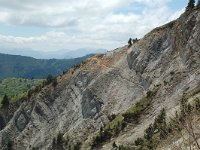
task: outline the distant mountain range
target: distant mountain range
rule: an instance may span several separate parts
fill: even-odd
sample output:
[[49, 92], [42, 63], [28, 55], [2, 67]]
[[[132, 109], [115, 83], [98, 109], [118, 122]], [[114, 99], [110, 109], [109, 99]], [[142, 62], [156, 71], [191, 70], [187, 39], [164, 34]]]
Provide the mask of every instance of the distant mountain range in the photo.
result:
[[82, 57], [89, 54], [104, 53], [108, 50], [104, 49], [100, 49], [84, 48], [79, 49], [71, 51], [72, 50], [68, 50], [50, 51], [51, 52], [38, 51], [30, 49], [10, 49], [4, 48], [6, 49], [1, 49], [0, 52], [1, 53], [15, 55], [19, 55], [31, 57], [38, 59], [69, 59], [73, 58]]
[[0, 79], [4, 79], [10, 77], [32, 78], [47, 78], [45, 77], [49, 74], [51, 74], [54, 76], [61, 74], [64, 70], [71, 68], [73, 65], [78, 64], [84, 60], [91, 56], [92, 55], [87, 55], [83, 57], [76, 58], [70, 59], [37, 59], [30, 57], [23, 56], [17, 55], [0, 54]]

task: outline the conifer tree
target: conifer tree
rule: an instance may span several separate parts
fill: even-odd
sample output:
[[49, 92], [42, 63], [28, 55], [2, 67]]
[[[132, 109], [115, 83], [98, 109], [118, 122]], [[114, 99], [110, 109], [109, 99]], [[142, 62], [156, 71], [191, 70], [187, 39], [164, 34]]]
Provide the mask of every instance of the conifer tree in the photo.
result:
[[197, 5], [198, 8], [200, 8], [200, 0], [198, 0]]
[[195, 0], [189, 0], [188, 7], [187, 5], [186, 10], [189, 10], [194, 8], [195, 6]]
[[8, 107], [9, 105], [9, 100], [7, 95], [5, 94], [1, 103], [2, 105], [2, 107]]

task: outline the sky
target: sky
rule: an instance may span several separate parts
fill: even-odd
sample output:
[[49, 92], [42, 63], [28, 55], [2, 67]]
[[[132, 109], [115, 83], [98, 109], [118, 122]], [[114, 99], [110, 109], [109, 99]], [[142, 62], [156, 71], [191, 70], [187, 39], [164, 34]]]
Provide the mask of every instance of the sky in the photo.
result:
[[189, 0], [0, 0], [0, 49], [31, 49], [45, 52], [63, 50], [73, 50], [81, 48], [103, 48], [109, 50], [125, 45], [130, 37], [135, 38], [141, 38], [148, 32], [154, 28], [177, 18], [184, 10]]

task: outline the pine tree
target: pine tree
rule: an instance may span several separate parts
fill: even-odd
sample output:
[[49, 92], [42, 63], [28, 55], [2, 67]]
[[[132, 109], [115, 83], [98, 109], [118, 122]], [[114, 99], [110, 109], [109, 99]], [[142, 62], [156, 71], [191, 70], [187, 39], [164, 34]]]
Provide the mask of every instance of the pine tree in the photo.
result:
[[148, 140], [152, 139], [154, 132], [154, 128], [152, 124], [148, 125], [150, 126], [145, 130], [144, 138]]
[[53, 76], [50, 74], [48, 75], [46, 81], [47, 79], [47, 84], [50, 84], [53, 80]]
[[113, 146], [113, 148], [117, 148], [118, 147], [116, 143], [114, 141]]
[[200, 8], [200, 0], [198, 0], [197, 4], [197, 8]]
[[4, 95], [2, 102], [1, 101], [2, 107], [8, 107], [9, 105], [9, 100], [7, 95]]
[[7, 144], [7, 150], [13, 150], [13, 143], [10, 139]]
[[194, 8], [195, 6], [195, 0], [189, 0], [188, 7], [187, 5], [186, 10], [189, 10]]

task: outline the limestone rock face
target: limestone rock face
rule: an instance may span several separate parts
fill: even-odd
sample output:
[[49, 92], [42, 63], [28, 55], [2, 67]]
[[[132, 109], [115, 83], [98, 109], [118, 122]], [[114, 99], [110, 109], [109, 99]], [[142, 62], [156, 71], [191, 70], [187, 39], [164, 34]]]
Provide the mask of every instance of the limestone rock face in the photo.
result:
[[23, 130], [26, 126], [29, 120], [26, 115], [25, 116], [22, 112], [16, 120], [16, 126], [19, 131], [23, 131]]
[[[109, 121], [108, 116], [112, 114], [117, 114], [125, 111], [143, 97], [147, 92], [157, 87], [159, 87], [152, 106], [151, 113], [146, 114], [141, 123], [123, 135], [116, 137], [117, 143], [131, 143], [138, 137], [142, 136], [147, 126], [152, 123], [153, 119], [164, 106], [169, 114], [179, 105], [179, 101], [182, 97], [183, 93], [190, 95], [200, 90], [199, 86], [200, 80], [200, 10], [193, 10], [195, 11], [185, 13], [177, 20], [163, 26], [155, 29], [149, 33], [142, 39], [135, 43], [129, 48], [125, 46], [109, 52], [101, 56], [97, 55], [89, 59], [78, 67], [70, 70], [66, 73], [58, 77], [58, 85], [54, 87], [51, 84], [43, 88], [40, 92], [35, 94], [28, 100], [23, 102], [17, 110], [10, 121], [3, 130], [0, 131], [0, 142], [5, 142], [8, 138], [14, 140], [14, 148], [18, 150], [36, 148], [41, 149], [52, 149], [51, 145], [53, 140], [60, 132], [64, 134], [64, 138], [70, 137], [73, 142], [81, 141], [83, 144], [82, 149], [89, 149], [87, 143], [98, 130]], [[101, 148], [107, 150], [112, 148], [112, 142], [106, 144]]]

